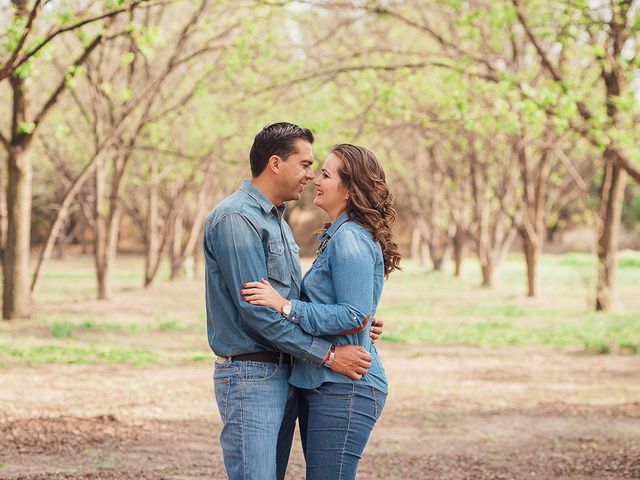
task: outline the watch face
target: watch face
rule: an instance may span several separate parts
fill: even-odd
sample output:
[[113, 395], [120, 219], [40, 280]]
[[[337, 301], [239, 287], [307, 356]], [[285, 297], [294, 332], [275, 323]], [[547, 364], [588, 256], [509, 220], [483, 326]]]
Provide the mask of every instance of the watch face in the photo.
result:
[[291, 309], [291, 303], [287, 303], [283, 308], [283, 313], [285, 317], [288, 317], [290, 313]]

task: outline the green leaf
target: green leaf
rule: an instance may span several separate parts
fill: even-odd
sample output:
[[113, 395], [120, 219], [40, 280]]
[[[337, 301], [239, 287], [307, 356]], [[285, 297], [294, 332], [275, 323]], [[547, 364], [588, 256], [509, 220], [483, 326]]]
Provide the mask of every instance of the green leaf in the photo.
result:
[[36, 126], [34, 122], [19, 122], [18, 127], [18, 131], [19, 133], [32, 134], [35, 129]]
[[135, 59], [135, 53], [133, 52], [127, 52], [121, 55], [121, 60], [123, 64], [128, 65], [132, 64]]

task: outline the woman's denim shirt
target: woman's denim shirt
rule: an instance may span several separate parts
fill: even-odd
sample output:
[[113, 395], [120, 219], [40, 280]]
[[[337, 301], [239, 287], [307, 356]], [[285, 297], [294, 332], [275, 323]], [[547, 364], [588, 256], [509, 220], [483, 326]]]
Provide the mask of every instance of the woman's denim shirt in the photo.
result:
[[[289, 320], [300, 325], [304, 331], [327, 340], [336, 345], [362, 345], [372, 356], [372, 366], [360, 381], [352, 380], [325, 367], [319, 367], [296, 361], [289, 381], [292, 385], [307, 389], [315, 388], [325, 382], [351, 383], [356, 382], [367, 384], [387, 393], [387, 380], [377, 352], [369, 336], [370, 326], [375, 314], [384, 283], [384, 266], [381, 248], [370, 233], [345, 214], [339, 218], [319, 238], [321, 247], [326, 245], [302, 281], [302, 292], [300, 300], [293, 300]], [[368, 314], [371, 320], [360, 334], [340, 335], [340, 333], [360, 326]]]

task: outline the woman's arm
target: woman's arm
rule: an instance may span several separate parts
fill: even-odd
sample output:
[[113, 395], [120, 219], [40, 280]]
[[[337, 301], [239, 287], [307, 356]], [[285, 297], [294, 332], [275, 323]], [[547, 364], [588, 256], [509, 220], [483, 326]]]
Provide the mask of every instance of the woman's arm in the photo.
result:
[[[342, 230], [332, 239], [327, 253], [329, 257], [331, 278], [336, 296], [337, 303], [332, 305], [291, 300], [291, 309], [288, 320], [299, 325], [305, 332], [315, 336], [349, 334], [361, 332], [367, 325], [373, 298], [373, 283], [375, 263], [373, 243], [361, 233], [351, 230]], [[282, 313], [284, 307], [289, 301], [283, 297], [265, 281], [246, 283], [241, 293], [246, 301], [254, 305], [271, 306]]]

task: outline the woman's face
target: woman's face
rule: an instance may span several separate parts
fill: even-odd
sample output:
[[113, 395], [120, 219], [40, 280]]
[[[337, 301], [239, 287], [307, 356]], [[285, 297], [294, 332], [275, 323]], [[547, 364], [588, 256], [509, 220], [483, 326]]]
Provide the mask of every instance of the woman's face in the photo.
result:
[[323, 165], [320, 174], [315, 177], [314, 182], [317, 189], [316, 195], [313, 204], [325, 211], [330, 217], [332, 222], [345, 212], [348, 193], [347, 189], [342, 185], [338, 171], [341, 166], [341, 159], [332, 153], [328, 156]]

